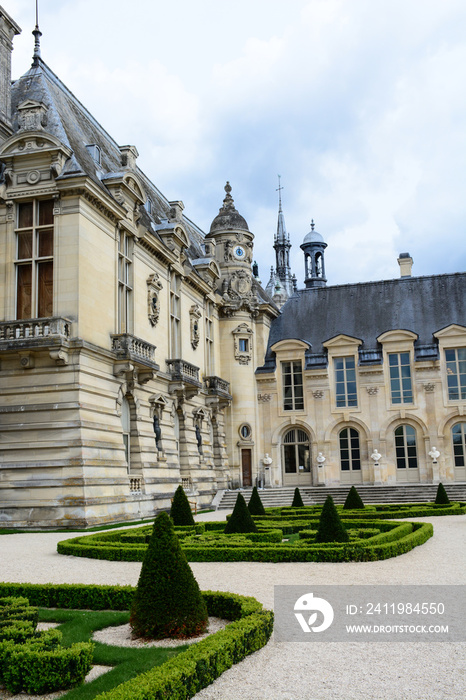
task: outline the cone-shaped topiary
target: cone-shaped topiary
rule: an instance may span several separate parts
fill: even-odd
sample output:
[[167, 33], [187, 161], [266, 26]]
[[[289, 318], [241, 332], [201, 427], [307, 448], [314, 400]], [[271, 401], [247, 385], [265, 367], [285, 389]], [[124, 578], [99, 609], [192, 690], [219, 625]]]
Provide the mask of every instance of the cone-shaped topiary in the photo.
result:
[[173, 528], [173, 525], [167, 513], [163, 512], [155, 519], [152, 534], [142, 565], [137, 588], [131, 608], [130, 623], [134, 636], [152, 639], [173, 638], [186, 638], [201, 634], [207, 628], [208, 616], [205, 602]]
[[450, 500], [442, 483], [439, 483], [438, 486], [435, 502], [437, 504], [441, 504], [445, 505], [450, 504]]
[[304, 507], [304, 504], [298, 487], [296, 487], [294, 493], [294, 495], [291, 507], [296, 508]]
[[180, 484], [175, 492], [171, 506], [170, 515], [174, 524], [178, 526], [185, 526], [190, 525], [194, 526], [194, 520], [188, 499], [181, 485]]
[[256, 486], [254, 486], [252, 492], [249, 502], [247, 507], [251, 515], [265, 515], [265, 510], [261, 500]]
[[364, 504], [357, 490], [354, 485], [351, 487], [344, 504], [343, 508], [351, 510], [358, 509], [364, 509]]
[[252, 532], [257, 532], [257, 528], [249, 511], [244, 498], [241, 493], [238, 493], [237, 500], [233, 512], [230, 517], [224, 530], [225, 534]]
[[330, 495], [328, 495], [321, 512], [318, 529], [315, 540], [317, 542], [345, 542], [349, 540], [349, 537], [345, 527], [341, 521], [332, 498]]

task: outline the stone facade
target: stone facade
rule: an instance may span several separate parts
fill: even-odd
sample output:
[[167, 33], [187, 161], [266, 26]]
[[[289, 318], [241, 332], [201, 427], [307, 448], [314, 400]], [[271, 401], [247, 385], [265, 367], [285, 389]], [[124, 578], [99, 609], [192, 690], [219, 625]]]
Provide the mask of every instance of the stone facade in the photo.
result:
[[298, 292], [289, 265], [289, 243], [280, 202], [275, 245], [282, 288], [270, 287], [270, 295], [261, 287], [253, 257], [254, 236], [237, 210], [227, 182], [223, 203], [207, 235], [185, 216], [182, 201], [168, 201], [138, 166], [135, 146], [118, 146], [40, 58], [38, 29], [32, 68], [10, 86], [11, 41], [19, 29], [0, 7], [1, 89], [3, 110], [0, 119], [0, 524], [11, 527], [84, 527], [98, 523], [139, 519], [168, 506], [178, 484], [182, 483], [191, 501], [207, 506], [218, 490], [255, 484], [274, 485], [464, 481], [466, 366], [465, 274], [411, 278], [410, 257], [401, 255], [402, 278], [368, 285], [327, 286], [323, 255], [327, 245], [313, 227], [302, 245], [307, 260], [305, 289]]

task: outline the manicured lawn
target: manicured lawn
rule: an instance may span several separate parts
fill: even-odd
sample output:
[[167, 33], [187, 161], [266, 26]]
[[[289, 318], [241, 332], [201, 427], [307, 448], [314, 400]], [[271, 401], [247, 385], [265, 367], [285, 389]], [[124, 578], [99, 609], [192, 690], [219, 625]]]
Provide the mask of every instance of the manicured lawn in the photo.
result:
[[[186, 645], [173, 648], [162, 648], [156, 647], [140, 648], [118, 647], [95, 642], [95, 647], [93, 663], [97, 665], [110, 666], [114, 668], [93, 681], [70, 690], [62, 697], [68, 700], [89, 700], [150, 669], [167, 661], [186, 649]], [[39, 613], [39, 622], [59, 622], [63, 638], [62, 642], [63, 646], [69, 646], [75, 642], [91, 640], [93, 632], [111, 626], [126, 624], [129, 620], [129, 612], [103, 611], [86, 611], [51, 609], [40, 608]]]

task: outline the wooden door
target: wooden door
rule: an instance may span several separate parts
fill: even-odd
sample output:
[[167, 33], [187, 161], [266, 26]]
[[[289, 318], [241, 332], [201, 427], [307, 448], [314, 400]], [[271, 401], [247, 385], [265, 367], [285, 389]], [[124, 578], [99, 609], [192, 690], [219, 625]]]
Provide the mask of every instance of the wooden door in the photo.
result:
[[241, 452], [242, 476], [242, 487], [252, 487], [252, 468], [251, 449], [242, 449]]

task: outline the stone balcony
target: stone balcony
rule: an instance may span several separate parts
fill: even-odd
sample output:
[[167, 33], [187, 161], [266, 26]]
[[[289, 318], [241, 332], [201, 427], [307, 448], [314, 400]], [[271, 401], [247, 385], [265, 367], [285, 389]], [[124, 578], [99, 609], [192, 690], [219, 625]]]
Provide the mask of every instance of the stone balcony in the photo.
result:
[[204, 378], [204, 382], [205, 388], [209, 396], [216, 396], [222, 399], [230, 401], [232, 399], [232, 395], [230, 393], [230, 383], [217, 376], [209, 376]]
[[68, 319], [60, 317], [39, 318], [0, 322], [0, 352], [9, 353], [19, 353], [21, 367], [26, 369], [34, 367], [34, 356], [43, 349], [48, 350], [50, 357], [58, 364], [68, 364], [68, 357], [69, 341], [71, 337], [72, 322]]
[[170, 391], [173, 393], [181, 393], [185, 395], [190, 396], [197, 394], [202, 387], [199, 377], [199, 368], [181, 359], [166, 360], [167, 368], [170, 379]]
[[149, 343], [128, 333], [111, 335], [112, 345], [112, 350], [115, 354], [117, 358], [115, 365], [114, 372], [117, 376], [123, 373], [133, 372], [136, 370], [139, 383], [145, 383], [155, 377], [156, 372], [160, 369], [154, 358], [156, 347]]

